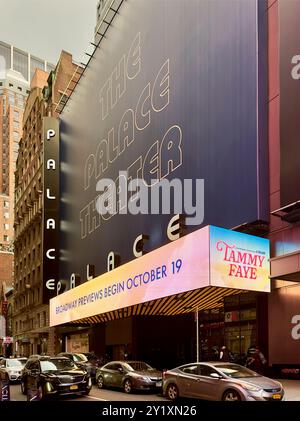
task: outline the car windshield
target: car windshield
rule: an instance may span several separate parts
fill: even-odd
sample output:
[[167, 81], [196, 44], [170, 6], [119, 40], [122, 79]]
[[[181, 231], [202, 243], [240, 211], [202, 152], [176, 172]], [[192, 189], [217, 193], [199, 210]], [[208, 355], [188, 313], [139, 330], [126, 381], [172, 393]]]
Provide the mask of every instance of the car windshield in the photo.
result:
[[87, 361], [94, 360], [100, 359], [94, 354], [90, 353], [89, 353], [85, 353], [84, 356], [89, 360]]
[[128, 367], [130, 371], [152, 371], [154, 370], [151, 366], [144, 362], [131, 362], [125, 365], [128, 366]]
[[223, 373], [228, 376], [232, 378], [242, 378], [257, 377], [261, 376], [259, 374], [253, 371], [241, 366], [237, 365], [231, 365], [226, 364], [222, 365], [217, 365], [216, 367]]
[[40, 362], [41, 366], [41, 372], [58, 371], [67, 370], [76, 368], [76, 365], [71, 360], [67, 359], [50, 359], [52, 360], [48, 360], [42, 361]]
[[26, 358], [21, 358], [17, 360], [24, 366], [26, 364], [27, 360]]
[[76, 362], [84, 362], [88, 361], [87, 357], [83, 354], [73, 354], [73, 360]]
[[23, 367], [23, 365], [20, 361], [16, 359], [11, 359], [13, 360], [7, 360], [7, 367]]

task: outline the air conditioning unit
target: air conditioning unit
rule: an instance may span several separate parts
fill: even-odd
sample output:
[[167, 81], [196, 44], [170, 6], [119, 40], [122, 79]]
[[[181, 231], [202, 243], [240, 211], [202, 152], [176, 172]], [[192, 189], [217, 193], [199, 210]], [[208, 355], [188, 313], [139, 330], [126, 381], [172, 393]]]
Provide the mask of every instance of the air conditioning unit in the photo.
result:
[[300, 201], [299, 201], [292, 203], [281, 208], [273, 211], [272, 210], [271, 215], [281, 218], [284, 221], [290, 223], [298, 223], [300, 220]]
[[291, 211], [285, 215], [282, 216], [281, 219], [289, 223], [296, 223], [300, 221], [300, 208], [299, 208]]

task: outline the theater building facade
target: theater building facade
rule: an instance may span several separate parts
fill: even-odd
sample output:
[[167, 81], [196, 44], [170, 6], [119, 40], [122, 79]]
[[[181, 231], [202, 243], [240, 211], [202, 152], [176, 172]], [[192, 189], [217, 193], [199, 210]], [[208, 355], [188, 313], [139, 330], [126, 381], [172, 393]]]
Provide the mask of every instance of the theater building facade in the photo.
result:
[[[294, 114], [298, 108], [298, 65], [296, 23], [286, 27], [290, 15], [300, 13], [284, 1], [263, 1], [227, 2], [191, 1], [189, 9], [178, 0], [160, 2], [159, 8], [144, 0], [134, 2], [115, 0], [99, 28], [99, 42], [60, 117], [60, 252], [59, 277], [54, 279], [50, 310], [50, 321], [59, 349], [82, 352], [92, 351], [112, 359], [130, 357], [144, 360], [160, 368], [169, 367], [198, 358], [205, 360], [217, 358], [220, 347], [225, 344], [240, 359], [246, 354], [249, 347], [258, 343], [270, 366], [299, 367], [300, 316], [298, 309], [300, 231], [298, 226], [300, 187], [296, 132], [298, 121]], [[130, 189], [123, 195], [122, 188], [141, 178], [151, 200], [153, 192], [161, 190], [157, 198], [162, 201], [168, 193], [161, 185], [161, 180], [175, 183], [170, 197], [177, 198], [166, 213], [156, 206], [142, 207], [136, 190]], [[193, 192], [191, 201], [186, 193], [188, 184]]]

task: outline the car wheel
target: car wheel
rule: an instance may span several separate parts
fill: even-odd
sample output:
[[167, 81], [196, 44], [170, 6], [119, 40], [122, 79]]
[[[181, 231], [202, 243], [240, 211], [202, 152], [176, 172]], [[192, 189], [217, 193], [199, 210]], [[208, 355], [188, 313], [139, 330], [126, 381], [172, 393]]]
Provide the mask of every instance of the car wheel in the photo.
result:
[[99, 389], [105, 388], [104, 387], [104, 380], [102, 376], [99, 376], [97, 380], [97, 385]]
[[222, 400], [225, 401], [240, 401], [241, 399], [241, 398], [240, 394], [236, 391], [232, 389], [226, 391], [224, 392]]
[[24, 395], [28, 394], [27, 393], [27, 388], [24, 380], [21, 380], [21, 393]]
[[179, 397], [179, 393], [178, 388], [175, 384], [169, 384], [166, 391], [166, 395], [170, 400], [174, 401]]
[[127, 379], [124, 382], [123, 388], [124, 392], [128, 394], [132, 392], [132, 384], [131, 380]]

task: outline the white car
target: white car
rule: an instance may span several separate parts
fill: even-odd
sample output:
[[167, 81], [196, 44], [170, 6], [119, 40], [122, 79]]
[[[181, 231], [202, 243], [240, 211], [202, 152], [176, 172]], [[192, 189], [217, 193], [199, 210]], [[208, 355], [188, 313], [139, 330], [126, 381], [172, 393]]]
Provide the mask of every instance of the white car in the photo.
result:
[[25, 364], [25, 363], [24, 359], [12, 358], [4, 358], [0, 360], [0, 368], [7, 372], [10, 381], [19, 381], [21, 377], [21, 373]]

